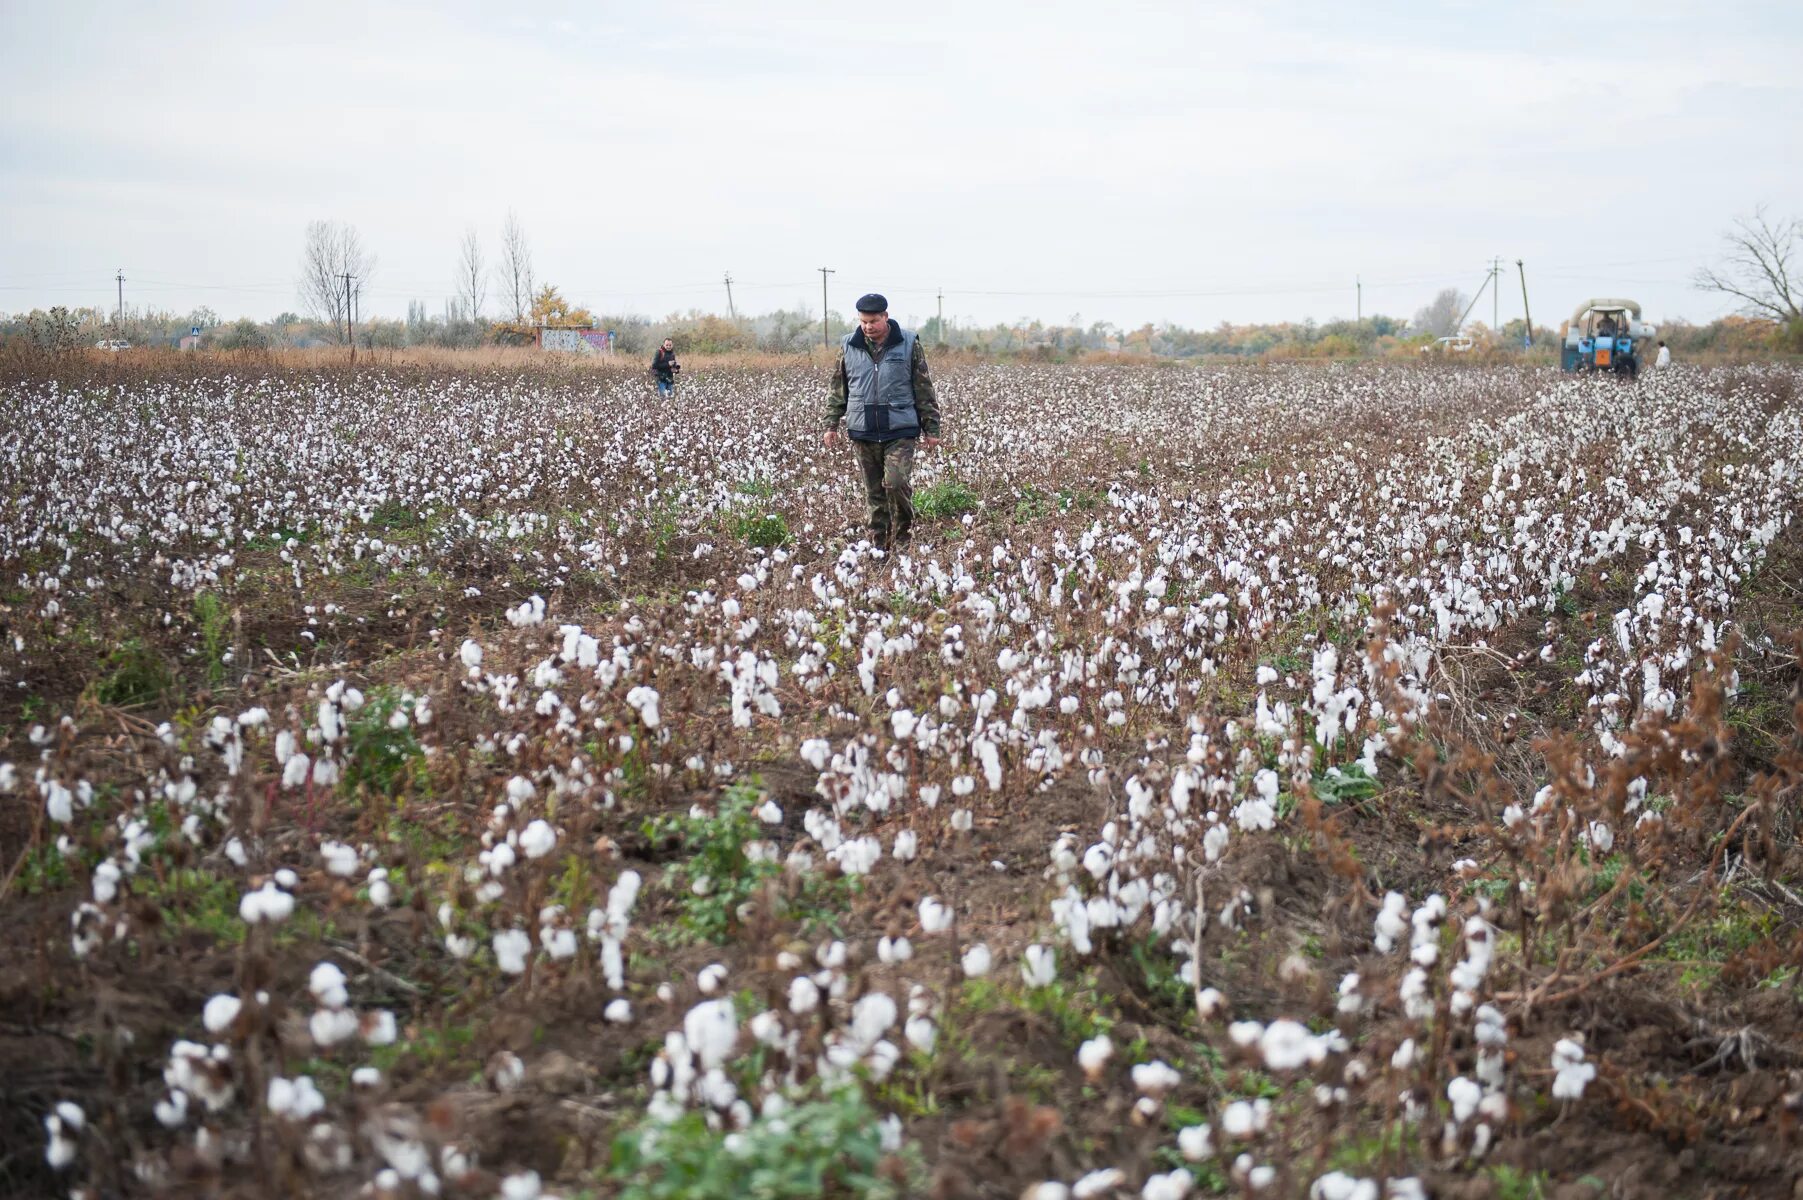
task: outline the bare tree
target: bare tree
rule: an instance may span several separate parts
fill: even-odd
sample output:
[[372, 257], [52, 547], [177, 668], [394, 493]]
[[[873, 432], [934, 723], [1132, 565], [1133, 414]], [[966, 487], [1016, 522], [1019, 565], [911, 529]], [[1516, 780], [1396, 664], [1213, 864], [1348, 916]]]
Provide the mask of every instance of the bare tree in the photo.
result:
[[1448, 336], [1457, 333], [1458, 319], [1468, 306], [1470, 300], [1456, 289], [1448, 288], [1439, 292], [1429, 304], [1416, 313], [1411, 323], [1414, 332], [1431, 334], [1436, 337]]
[[501, 256], [497, 268], [497, 279], [501, 303], [512, 308], [514, 324], [524, 324], [530, 312], [533, 294], [533, 273], [531, 256], [524, 232], [515, 213], [510, 210], [502, 231]]
[[466, 319], [479, 322], [486, 294], [483, 256], [477, 231], [472, 227], [467, 230], [461, 245], [457, 267], [457, 280], [458, 298], [461, 314]]
[[[367, 253], [355, 228], [342, 221], [313, 221], [307, 226], [298, 289], [303, 306], [317, 321], [330, 326], [332, 341], [343, 341], [347, 315], [355, 316], [354, 304], [360, 299], [362, 287], [375, 268], [376, 260]], [[345, 275], [351, 276], [348, 296]]]
[[1727, 260], [1718, 268], [1702, 268], [1693, 279], [1697, 288], [1728, 294], [1741, 300], [1744, 314], [1770, 319], [1780, 324], [1803, 323], [1803, 279], [1793, 278], [1793, 261], [1803, 240], [1803, 217], [1771, 223], [1762, 204], [1750, 218], [1737, 218], [1734, 229], [1722, 235], [1727, 245]]

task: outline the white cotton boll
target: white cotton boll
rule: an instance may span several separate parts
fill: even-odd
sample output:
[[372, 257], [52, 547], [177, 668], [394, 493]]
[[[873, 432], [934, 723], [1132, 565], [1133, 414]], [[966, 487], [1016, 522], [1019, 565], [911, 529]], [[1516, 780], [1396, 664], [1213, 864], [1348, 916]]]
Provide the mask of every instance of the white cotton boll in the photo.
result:
[[924, 933], [941, 932], [950, 928], [953, 922], [953, 913], [951, 909], [933, 897], [922, 898], [918, 906], [918, 914]]
[[1035, 944], [1027, 947], [1021, 967], [1023, 978], [1028, 987], [1048, 987], [1055, 981], [1056, 975], [1055, 953], [1050, 947]]
[[902, 830], [897, 832], [893, 845], [892, 854], [895, 859], [904, 862], [911, 861], [917, 856], [918, 837], [914, 830]]
[[910, 1017], [905, 1024], [904, 1029], [906, 1040], [917, 1050], [925, 1054], [931, 1054], [935, 1046], [938, 1032], [936, 1023], [924, 1015], [916, 1015]]
[[540, 858], [551, 852], [557, 841], [556, 830], [544, 819], [534, 819], [519, 836], [520, 848], [529, 860]]
[[801, 758], [817, 771], [823, 771], [831, 754], [830, 742], [817, 738], [804, 741], [799, 748]]
[[848, 955], [848, 949], [844, 941], [834, 940], [829, 942], [823, 942], [816, 948], [815, 957], [820, 966], [829, 970], [837, 970], [845, 965]]
[[684, 1019], [683, 1032], [685, 1039], [704, 1069], [709, 1070], [720, 1067], [730, 1056], [739, 1035], [738, 1021], [730, 998], [702, 1002], [691, 1009]]
[[988, 974], [991, 964], [991, 953], [986, 945], [979, 943], [968, 948], [964, 953], [961, 960], [962, 969], [966, 978], [980, 978]]
[[783, 809], [773, 801], [766, 799], [756, 810], [756, 815], [762, 823], [770, 825], [781, 825], [784, 819]]
[[1221, 1015], [1226, 1009], [1226, 998], [1217, 988], [1208, 987], [1200, 990], [1196, 995], [1195, 1003], [1198, 1015], [1203, 1021], [1210, 1021]]
[[291, 790], [300, 786], [307, 780], [313, 765], [308, 755], [296, 752], [285, 761], [282, 776], [282, 788]]
[[1244, 1100], [1237, 1100], [1228, 1104], [1222, 1111], [1221, 1120], [1222, 1133], [1231, 1138], [1242, 1139], [1250, 1137], [1257, 1131], [1258, 1125], [1256, 1111], [1252, 1103]]
[[942, 793], [942, 788], [938, 785], [929, 785], [920, 787], [918, 794], [923, 805], [929, 809], [936, 808]]
[[44, 1122], [47, 1136], [46, 1161], [53, 1170], [61, 1171], [73, 1163], [77, 1153], [77, 1144], [74, 1135], [79, 1132], [79, 1123], [71, 1128], [59, 1112], [46, 1116]]
[[534, 1171], [528, 1171], [507, 1176], [502, 1180], [500, 1195], [503, 1200], [540, 1200], [542, 1186], [540, 1176]]
[[1211, 864], [1218, 861], [1228, 845], [1231, 836], [1228, 826], [1221, 824], [1214, 824], [1204, 833], [1203, 844], [1206, 861]]
[[1234, 807], [1231, 814], [1242, 831], [1249, 832], [1274, 829], [1275, 825], [1276, 810], [1270, 801], [1262, 798], [1254, 798], [1243, 801]]
[[1020, 1200], [1070, 1200], [1071, 1193], [1069, 1188], [1061, 1182], [1045, 1181], [1030, 1185], [1022, 1192]]
[[1150, 1063], [1135, 1064], [1130, 1073], [1136, 1089], [1145, 1094], [1154, 1097], [1161, 1097], [1181, 1083], [1181, 1075], [1162, 1060], [1156, 1060]]
[[714, 963], [703, 968], [697, 975], [697, 986], [702, 994], [711, 996], [719, 990], [727, 978], [728, 970], [724, 964]]
[[1072, 1189], [1071, 1194], [1074, 1200], [1091, 1200], [1123, 1185], [1126, 1179], [1124, 1172], [1117, 1168], [1106, 1168], [1090, 1172], [1079, 1179]]
[[796, 1015], [804, 1015], [813, 1011], [819, 1006], [820, 990], [813, 980], [805, 976], [798, 976], [792, 980], [789, 990], [789, 1010]]
[[971, 810], [965, 809], [957, 809], [951, 814], [950, 825], [954, 832], [963, 833], [969, 832], [973, 828], [974, 822]]
[[379, 1086], [382, 1080], [382, 1074], [379, 1068], [372, 1066], [361, 1066], [353, 1070], [351, 1074], [351, 1081], [355, 1087], [368, 1089]]
[[1142, 1189], [1142, 1200], [1183, 1200], [1190, 1192], [1193, 1186], [1193, 1178], [1187, 1169], [1179, 1168], [1165, 1174], [1155, 1174], [1149, 1177]]
[[906, 936], [892, 937], [885, 936], [879, 940], [877, 949], [879, 961], [885, 964], [899, 964], [909, 961], [912, 956], [912, 948], [910, 940]]
[[292, 896], [276, 887], [274, 881], [268, 881], [260, 888], [245, 894], [240, 901], [240, 917], [247, 924], [279, 924], [292, 914], [294, 903]]
[[1205, 1123], [1186, 1127], [1178, 1132], [1178, 1149], [1185, 1159], [1196, 1163], [1212, 1157], [1214, 1153], [1211, 1125]]
[[1580, 1100], [1588, 1084], [1596, 1075], [1595, 1065], [1585, 1061], [1585, 1052], [1580, 1042], [1574, 1039], [1562, 1039], [1556, 1043], [1552, 1053], [1552, 1065], [1556, 1075], [1552, 1088], [1553, 1098], [1563, 1100]]
[[1455, 1123], [1462, 1125], [1475, 1113], [1483, 1095], [1482, 1089], [1478, 1084], [1463, 1076], [1459, 1076], [1448, 1082], [1446, 1094], [1452, 1108], [1452, 1115]]
[[1078, 1051], [1077, 1060], [1080, 1067], [1092, 1082], [1098, 1079], [1113, 1053], [1113, 1045], [1111, 1040], [1105, 1033], [1081, 1043]]
[[371, 1046], [383, 1046], [392, 1044], [398, 1036], [398, 1026], [393, 1013], [385, 1009], [378, 1009], [365, 1014], [359, 1023], [359, 1031], [364, 1041]]
[[1311, 1186], [1308, 1195], [1310, 1200], [1379, 1200], [1378, 1184], [1374, 1181], [1355, 1177], [1336, 1171], [1317, 1178]]
[[1408, 1038], [1401, 1043], [1391, 1057], [1391, 1065], [1394, 1070], [1407, 1070], [1414, 1062], [1416, 1055], [1416, 1044], [1413, 1038]]
[[1425, 1186], [1415, 1177], [1391, 1178], [1386, 1182], [1384, 1193], [1385, 1200], [1429, 1200], [1429, 1194]]
[[893, 999], [883, 992], [872, 992], [860, 998], [854, 1006], [851, 1024], [851, 1034], [858, 1043], [868, 1046], [873, 1045], [884, 1036], [895, 1023], [898, 1017], [898, 1009]]
[[217, 1035], [222, 1034], [233, 1024], [242, 1008], [242, 1002], [238, 997], [227, 994], [218, 994], [211, 997], [206, 1003], [203, 1010], [203, 1022], [208, 1032]]
[[1385, 896], [1382, 907], [1374, 922], [1376, 947], [1380, 952], [1388, 953], [1408, 930], [1408, 906], [1406, 898], [1399, 893], [1392, 891]]
[[492, 947], [499, 968], [504, 974], [516, 975], [524, 973], [528, 957], [532, 948], [531, 938], [525, 931], [508, 929], [496, 933], [492, 940]]
[[166, 1128], [178, 1128], [185, 1123], [189, 1101], [187, 1093], [179, 1089], [173, 1089], [154, 1105], [153, 1112], [158, 1122]]
[[358, 854], [354, 847], [334, 841], [321, 842], [320, 851], [329, 874], [340, 877], [349, 877], [358, 870]]
[[279, 1076], [271, 1078], [266, 1093], [266, 1106], [272, 1114], [297, 1121], [309, 1118], [324, 1108], [326, 1102], [309, 1075], [290, 1080]]
[[348, 1004], [348, 993], [345, 986], [346, 978], [342, 970], [332, 962], [321, 962], [312, 969], [309, 979], [309, 991], [318, 1003], [329, 1008], [340, 1008]]
[[275, 884], [281, 888], [290, 891], [298, 885], [298, 877], [294, 871], [286, 868], [276, 870], [272, 878]]
[[1260, 1051], [1268, 1068], [1274, 1071], [1290, 1071], [1325, 1058], [1325, 1050], [1316, 1038], [1301, 1024], [1292, 1020], [1280, 1019], [1267, 1026], [1259, 1041]]
[[1247, 1020], [1232, 1022], [1228, 1028], [1229, 1039], [1237, 1047], [1248, 1048], [1257, 1044], [1264, 1034], [1264, 1025], [1260, 1022]]
[[475, 640], [465, 640], [460, 649], [460, 659], [466, 669], [473, 673], [479, 670], [483, 661], [483, 649]]
[[354, 1035], [358, 1028], [358, 1019], [355, 1013], [346, 1009], [322, 1008], [314, 1012], [309, 1020], [309, 1031], [315, 1043], [322, 1047], [328, 1047], [348, 1039]]
[[632, 1020], [632, 1010], [630, 1002], [624, 998], [616, 998], [608, 1003], [604, 1009], [603, 1014], [605, 1021], [616, 1024], [626, 1024]]
[[545, 927], [540, 929], [540, 942], [550, 958], [556, 961], [567, 960], [574, 957], [578, 948], [578, 942], [574, 931], [566, 928], [557, 928]]

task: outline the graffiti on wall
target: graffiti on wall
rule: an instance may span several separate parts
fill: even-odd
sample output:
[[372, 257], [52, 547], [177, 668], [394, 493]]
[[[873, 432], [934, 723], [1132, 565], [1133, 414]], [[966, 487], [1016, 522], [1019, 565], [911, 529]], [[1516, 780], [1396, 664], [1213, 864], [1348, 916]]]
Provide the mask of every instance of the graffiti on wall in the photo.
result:
[[611, 331], [590, 329], [546, 328], [540, 331], [539, 345], [542, 349], [559, 352], [585, 354], [609, 354], [613, 352]]

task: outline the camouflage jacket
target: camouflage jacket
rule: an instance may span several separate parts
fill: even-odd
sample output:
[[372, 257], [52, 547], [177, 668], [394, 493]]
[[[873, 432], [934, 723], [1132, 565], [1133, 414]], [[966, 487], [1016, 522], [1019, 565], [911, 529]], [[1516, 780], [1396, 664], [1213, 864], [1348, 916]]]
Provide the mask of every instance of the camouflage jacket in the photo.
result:
[[[911, 382], [922, 435], [926, 437], [938, 437], [940, 433], [940, 411], [935, 385], [927, 362], [923, 343], [916, 340], [911, 360]], [[845, 415], [848, 404], [848, 383], [843, 346], [841, 345], [830, 386], [825, 426], [828, 430], [836, 429]]]

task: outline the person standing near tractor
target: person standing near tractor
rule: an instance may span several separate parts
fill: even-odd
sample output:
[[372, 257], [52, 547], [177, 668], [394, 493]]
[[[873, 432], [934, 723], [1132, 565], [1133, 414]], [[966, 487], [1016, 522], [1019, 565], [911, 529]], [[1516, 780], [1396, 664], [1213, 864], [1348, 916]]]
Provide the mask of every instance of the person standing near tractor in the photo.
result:
[[673, 394], [675, 372], [681, 369], [675, 353], [673, 339], [666, 338], [656, 353], [650, 369], [656, 380], [658, 393], [665, 396]]
[[1660, 340], [1658, 344], [1658, 350], [1654, 365], [1656, 370], [1662, 371], [1670, 367], [1671, 359], [1671, 353], [1664, 340]]
[[940, 408], [923, 347], [915, 334], [889, 319], [886, 299], [880, 294], [865, 294], [856, 303], [859, 326], [844, 338], [830, 387], [823, 444], [829, 450], [839, 445], [842, 418], [862, 469], [869, 508], [869, 527], [876, 545], [886, 551], [910, 542], [913, 515], [911, 475], [917, 445], [932, 451], [940, 445]]

